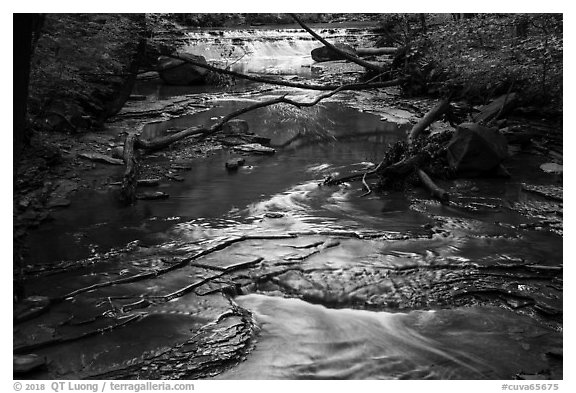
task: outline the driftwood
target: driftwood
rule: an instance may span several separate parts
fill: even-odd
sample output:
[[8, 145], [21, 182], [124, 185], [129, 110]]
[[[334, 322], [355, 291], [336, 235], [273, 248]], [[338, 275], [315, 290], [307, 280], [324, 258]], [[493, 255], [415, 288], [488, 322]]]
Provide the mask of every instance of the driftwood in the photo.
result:
[[412, 144], [415, 139], [431, 124], [440, 116], [444, 113], [449, 109], [450, 99], [444, 99], [431, 109], [417, 124], [412, 128], [408, 137], [408, 143]]
[[430, 191], [432, 196], [437, 199], [443, 203], [449, 202], [449, 194], [443, 189], [437, 186], [427, 174], [421, 169], [417, 169], [417, 174], [424, 186]]

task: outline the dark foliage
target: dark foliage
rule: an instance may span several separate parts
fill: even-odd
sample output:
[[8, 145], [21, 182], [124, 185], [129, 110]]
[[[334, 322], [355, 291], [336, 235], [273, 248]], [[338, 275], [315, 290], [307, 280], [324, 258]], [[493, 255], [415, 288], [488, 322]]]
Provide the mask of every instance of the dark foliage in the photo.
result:
[[447, 14], [426, 14], [425, 24], [414, 14], [386, 14], [380, 24], [381, 44], [398, 44], [402, 46], [394, 62], [395, 67], [409, 76], [404, 90], [410, 95], [431, 94], [445, 95], [451, 92], [475, 102], [485, 102], [488, 98], [505, 93], [510, 89], [520, 93], [525, 103], [562, 106], [563, 42], [563, 22], [561, 14], [476, 14], [463, 18], [453, 18]]
[[32, 63], [30, 81], [29, 114], [33, 120], [33, 126], [43, 128], [57, 128], [70, 131], [80, 128], [87, 128], [104, 120], [111, 110], [109, 106], [133, 70], [139, 44], [145, 35], [144, 15], [136, 14], [47, 14], [40, 38], [37, 42]]

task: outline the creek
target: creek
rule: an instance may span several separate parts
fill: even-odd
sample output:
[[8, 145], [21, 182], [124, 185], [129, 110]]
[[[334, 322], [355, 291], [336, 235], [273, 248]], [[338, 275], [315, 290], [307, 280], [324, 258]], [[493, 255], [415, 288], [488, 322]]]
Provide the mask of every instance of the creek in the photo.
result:
[[[461, 179], [442, 183], [455, 198], [448, 207], [432, 201], [423, 189], [365, 196], [358, 182], [331, 188], [319, 185], [323, 179], [377, 162], [388, 145], [404, 138], [411, 125], [405, 121], [390, 121], [349, 105], [346, 99], [334, 98], [300, 111], [269, 107], [243, 115], [253, 133], [269, 138], [277, 151], [274, 156], [245, 156], [246, 163], [237, 172], [227, 173], [223, 163], [239, 154], [227, 148], [190, 162], [190, 170], [180, 172], [183, 182], [163, 182], [158, 189], [169, 194], [170, 199], [140, 202], [125, 209], [114, 202], [117, 189], [79, 193], [69, 208], [54, 213], [55, 220], [33, 233], [27, 263], [43, 265], [68, 261], [83, 267], [29, 280], [29, 293], [59, 299], [46, 314], [17, 326], [15, 347], [67, 337], [72, 339], [40, 346], [37, 351], [52, 360], [49, 370], [38, 377], [67, 378], [97, 376], [125, 378], [172, 378], [211, 377], [226, 379], [463, 379], [562, 378], [562, 234], [531, 225], [542, 218], [519, 207], [549, 205], [545, 198], [525, 192], [521, 184], [554, 185], [559, 180], [539, 170], [544, 158], [516, 151], [506, 163], [510, 179]], [[190, 50], [206, 56], [208, 61], [222, 60], [221, 55], [240, 53], [234, 67], [240, 71], [315, 79], [309, 52], [318, 44], [294, 29], [192, 31]], [[134, 91], [154, 100], [194, 93], [207, 95], [209, 108], [194, 114], [144, 125], [143, 135], [151, 137], [211, 121], [251, 102], [286, 93], [303, 100], [315, 94], [277, 88], [242, 98], [210, 88], [169, 88], [157, 82], [141, 82]], [[371, 33], [334, 29], [324, 31], [332, 38], [355, 37], [353, 41], [371, 42]], [[105, 283], [152, 272], [158, 275], [111, 285]], [[161, 164], [167, 159], [160, 155], [148, 159]], [[205, 364], [216, 364], [214, 371], [202, 371]], [[238, 90], [259, 86], [252, 84], [233, 87]], [[99, 329], [110, 329], [104, 334], [91, 334]], [[196, 345], [195, 350], [183, 351], [187, 345]], [[250, 318], [238, 310], [249, 310]]]

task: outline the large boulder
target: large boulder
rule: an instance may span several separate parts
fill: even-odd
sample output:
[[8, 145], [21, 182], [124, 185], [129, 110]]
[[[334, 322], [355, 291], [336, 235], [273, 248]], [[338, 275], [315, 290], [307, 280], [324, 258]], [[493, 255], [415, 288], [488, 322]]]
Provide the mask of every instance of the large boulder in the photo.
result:
[[[311, 51], [311, 55], [313, 60], [317, 62], [321, 62], [337, 60], [344, 60], [345, 58], [340, 54], [336, 52], [331, 50], [325, 46], [321, 46], [323, 47], [316, 48]], [[357, 56], [356, 50], [349, 45], [341, 43], [335, 43], [334, 47], [349, 54], [353, 56]]]
[[233, 119], [224, 124], [222, 128], [222, 133], [227, 134], [244, 134], [248, 132], [249, 128], [249, 126], [246, 120], [240, 119]]
[[[207, 69], [196, 66], [183, 60], [171, 58], [171, 57], [160, 56], [158, 60], [158, 70], [160, 78], [167, 84], [172, 85], [192, 85], [203, 84], [208, 73]], [[179, 54], [179, 57], [200, 63], [207, 64], [206, 59], [202, 56], [185, 53], [183, 54]]]
[[507, 157], [508, 153], [507, 142], [505, 137], [499, 133], [498, 129], [484, 127], [474, 123], [463, 123], [458, 126], [454, 135], [447, 147], [447, 154], [450, 167], [459, 175], [472, 176], [480, 176], [493, 174], [497, 172], [500, 167], [501, 162]]

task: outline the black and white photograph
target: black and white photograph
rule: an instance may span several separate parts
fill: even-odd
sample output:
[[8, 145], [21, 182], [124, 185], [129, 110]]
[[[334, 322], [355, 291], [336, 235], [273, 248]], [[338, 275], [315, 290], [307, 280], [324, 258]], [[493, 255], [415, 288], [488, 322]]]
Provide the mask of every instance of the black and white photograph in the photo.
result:
[[[564, 377], [563, 284], [563, 139], [564, 13], [553, 10], [538, 12], [388, 12], [382, 3], [377, 11], [327, 12], [268, 13], [248, 6], [249, 12], [199, 12], [193, 1], [169, 12], [67, 12], [13, 12], [13, 158], [11, 163], [13, 180], [12, 377], [9, 387], [19, 391], [195, 390], [195, 382], [307, 380], [468, 380], [470, 389], [480, 380], [501, 381], [485, 391], [562, 391]], [[363, 390], [385, 391], [385, 382]], [[210, 385], [197, 385], [196, 390], [211, 391]]]

